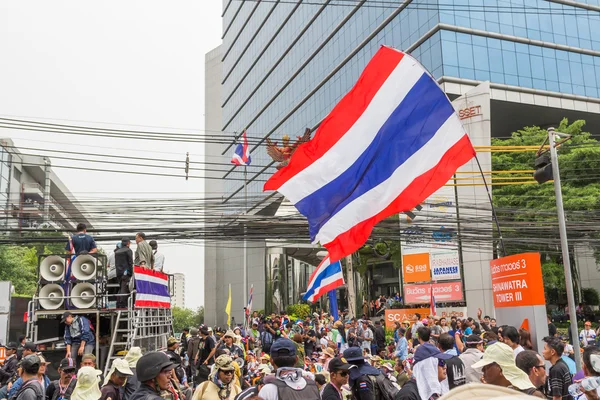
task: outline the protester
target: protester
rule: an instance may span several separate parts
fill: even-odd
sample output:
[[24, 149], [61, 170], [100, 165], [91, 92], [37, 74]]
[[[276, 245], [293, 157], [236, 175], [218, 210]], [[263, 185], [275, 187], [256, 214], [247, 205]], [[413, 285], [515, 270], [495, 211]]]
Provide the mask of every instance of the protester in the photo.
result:
[[99, 400], [102, 396], [99, 386], [101, 371], [91, 367], [82, 367], [77, 374], [77, 382], [71, 396], [71, 400]]
[[168, 390], [170, 386], [170, 376], [174, 366], [170, 359], [165, 353], [159, 352], [149, 352], [141, 357], [137, 362], [136, 373], [137, 379], [140, 383], [139, 388], [131, 395], [130, 399], [135, 400], [162, 400], [160, 394], [161, 390]]
[[377, 320], [375, 323], [374, 340], [376, 344], [377, 354], [385, 350], [385, 331], [382, 325], [381, 321]]
[[45, 394], [46, 400], [55, 400], [60, 399], [65, 400], [69, 400], [77, 382], [76, 373], [76, 366], [74, 360], [70, 358], [65, 358], [61, 360], [58, 370], [60, 377], [58, 380], [52, 382], [48, 387]]
[[[51, 364], [46, 361], [44, 357], [40, 355], [35, 355], [39, 360], [39, 368], [37, 374], [37, 378], [40, 385], [42, 389], [42, 396], [45, 397], [46, 390], [51, 383], [49, 379], [46, 375], [46, 369], [48, 364]], [[6, 397], [9, 399], [14, 399], [24, 382], [22, 374], [12, 385]], [[23, 363], [24, 357], [20, 363], [20, 367], [23, 372]]]
[[555, 337], [547, 337], [543, 339], [545, 343], [543, 353], [543, 357], [552, 364], [548, 373], [548, 378], [546, 388], [546, 395], [553, 398], [555, 400], [559, 400], [564, 397], [569, 395], [568, 388], [572, 381], [572, 376], [566, 363], [561, 358], [564, 350], [564, 346], [560, 339]]
[[146, 235], [142, 232], [136, 233], [135, 239], [137, 246], [135, 254], [134, 264], [146, 268], [152, 269], [154, 266], [154, 255], [152, 249], [146, 240]]
[[454, 356], [442, 352], [430, 343], [425, 343], [417, 347], [414, 356], [414, 376], [406, 382], [394, 400], [428, 400], [437, 398], [448, 392], [447, 373], [446, 361]]
[[518, 368], [515, 363], [514, 350], [509, 346], [503, 343], [495, 343], [487, 348], [484, 353], [483, 358], [478, 362], [472, 365], [473, 368], [482, 370], [484, 382], [488, 384], [506, 387], [516, 390], [529, 395], [535, 395], [536, 389], [525, 372]]
[[42, 362], [38, 356], [34, 354], [24, 356], [19, 365], [21, 372], [20, 378], [22, 382], [15, 395], [10, 399], [19, 400], [39, 400], [44, 398], [44, 390], [38, 378], [38, 373], [41, 366]]
[[408, 342], [406, 338], [405, 337], [406, 330], [403, 328], [398, 328], [397, 332], [399, 338], [397, 342], [395, 352], [396, 350], [395, 356], [401, 360], [402, 361], [406, 360], [408, 356]]
[[130, 239], [125, 237], [121, 241], [121, 245], [119, 249], [115, 251], [115, 266], [116, 278], [119, 288], [117, 299], [117, 308], [126, 308], [128, 304], [128, 300], [130, 292], [130, 282], [133, 276], [133, 265], [134, 267], [133, 253], [130, 247], [131, 243]]
[[275, 368], [275, 375], [270, 377], [265, 377], [265, 386], [259, 391], [259, 397], [265, 400], [316, 400], [320, 399], [319, 391], [314, 381], [304, 377], [301, 369], [293, 368], [297, 361], [296, 348], [295, 344], [290, 340], [286, 338], [279, 338], [271, 347], [271, 362]]
[[471, 335], [466, 338], [466, 350], [458, 356], [463, 362], [465, 369], [466, 383], [475, 383], [480, 382], [483, 375], [481, 371], [473, 368], [473, 364], [477, 363], [483, 357], [484, 345], [483, 339], [476, 335]]
[[0, 369], [0, 394], [1, 398], [5, 398], [8, 391], [8, 384], [13, 381], [16, 376], [18, 363], [17, 354], [18, 344], [14, 342], [9, 342], [5, 347], [6, 357], [3, 365]]
[[66, 347], [66, 358], [71, 358], [75, 360], [85, 354], [91, 354], [95, 349], [95, 336], [91, 329], [91, 322], [85, 317], [80, 315], [75, 316], [70, 310], [63, 313], [61, 322], [65, 323], [64, 340]]
[[[546, 382], [546, 367], [543, 359], [537, 352], [530, 350], [525, 350], [517, 355], [515, 362], [518, 368], [525, 372], [533, 385], [538, 391], [542, 390]], [[541, 394], [543, 393], [539, 392], [537, 393]], [[546, 397], [542, 395], [542, 397]]]
[[73, 251], [75, 255], [85, 254], [89, 253], [90, 254], [97, 253], [97, 247], [93, 237], [87, 234], [87, 228], [85, 223], [79, 223], [76, 228], [77, 231], [76, 234], [72, 235], [70, 239], [65, 246], [65, 250], [70, 253], [72, 249], [71, 246], [73, 247]]
[[360, 338], [361, 343], [361, 347], [364, 351], [365, 350], [371, 353], [371, 351], [372, 343], [374, 339], [374, 335], [372, 331], [369, 327], [368, 323], [366, 320], [362, 321], [362, 330], [363, 328], [362, 334]]
[[584, 329], [580, 332], [579, 337], [580, 342], [582, 347], [586, 347], [589, 345], [595, 345], [596, 339], [596, 333], [593, 328], [592, 330], [592, 325], [591, 321], [587, 320], [584, 325]]
[[513, 349], [514, 354], [515, 358], [520, 352], [524, 351], [524, 349], [520, 344], [520, 336], [518, 331], [515, 327], [511, 326], [506, 326], [502, 331], [503, 342], [507, 345]]
[[105, 377], [101, 391], [101, 395], [100, 400], [121, 400], [121, 391], [127, 380], [129, 378], [134, 374], [130, 368], [128, 362], [123, 359], [115, 359], [112, 363], [111, 367], [106, 377]]
[[342, 393], [342, 387], [348, 383], [350, 368], [357, 368], [355, 366], [345, 362], [340, 358], [336, 358], [329, 363], [330, 382], [326, 384], [322, 391], [321, 398], [323, 400], [344, 400]]
[[438, 348], [443, 352], [453, 356], [445, 360], [447, 367], [447, 378], [450, 390], [458, 386], [466, 384], [466, 379], [465, 366], [463, 362], [454, 352], [455, 339], [450, 335], [446, 333], [440, 335], [438, 343]]
[[158, 251], [158, 246], [157, 241], [153, 240], [149, 242], [150, 247], [151, 247], [154, 258], [154, 270], [156, 271], [163, 272], [165, 257], [163, 253], [159, 252]]
[[138, 381], [136, 372], [137, 370], [137, 364], [138, 360], [142, 357], [142, 352], [140, 347], [131, 347], [125, 356], [124, 359], [127, 363], [133, 374], [133, 375], [128, 378], [122, 390], [123, 400], [127, 400], [131, 398], [133, 394], [140, 386], [140, 382]]
[[232, 330], [228, 330], [223, 337], [223, 343], [219, 346], [219, 350], [226, 350], [230, 356], [234, 359], [239, 358], [244, 358], [244, 352], [238, 345], [234, 344], [234, 340], [236, 340], [236, 336]]
[[378, 369], [368, 364], [364, 358], [360, 348], [353, 347], [344, 351], [343, 357], [347, 362], [356, 367], [351, 369], [350, 372], [348, 384], [353, 396], [358, 399], [366, 399], [371, 398], [368, 396], [375, 396], [376, 388], [374, 382], [381, 373]]

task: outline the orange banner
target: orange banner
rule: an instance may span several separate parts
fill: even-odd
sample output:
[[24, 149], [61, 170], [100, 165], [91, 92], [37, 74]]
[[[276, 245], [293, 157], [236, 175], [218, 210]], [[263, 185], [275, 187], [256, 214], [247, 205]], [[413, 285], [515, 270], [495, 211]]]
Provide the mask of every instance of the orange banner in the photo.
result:
[[425, 282], [431, 281], [430, 264], [430, 253], [418, 253], [416, 254], [407, 254], [402, 256], [403, 276], [404, 283]]
[[492, 282], [492, 287], [495, 307], [507, 307], [526, 306], [545, 305], [545, 300], [540, 257], [540, 253], [523, 253], [497, 259], [490, 261]]
[[421, 318], [426, 318], [431, 312], [431, 308], [416, 308], [412, 309], [385, 309], [385, 321], [386, 329], [395, 330], [395, 322], [399, 322], [401, 323], [406, 320], [412, 321], [415, 313], [419, 313], [421, 316]]

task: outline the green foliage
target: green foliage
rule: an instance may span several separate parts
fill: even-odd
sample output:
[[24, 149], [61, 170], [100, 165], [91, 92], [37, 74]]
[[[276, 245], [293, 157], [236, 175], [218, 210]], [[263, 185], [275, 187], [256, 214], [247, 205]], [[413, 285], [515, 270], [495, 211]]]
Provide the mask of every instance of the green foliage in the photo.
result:
[[[542, 268], [547, 304], [565, 304], [565, 283], [562, 259], [555, 246], [537, 243], [532, 244], [522, 239], [526, 236], [549, 234], [548, 222], [556, 208], [554, 189], [551, 183], [538, 185], [534, 184], [493, 186], [493, 204], [500, 209], [498, 216], [500, 220], [511, 221], [510, 228], [502, 227], [508, 254], [534, 251], [542, 253]], [[555, 130], [572, 135], [572, 139], [558, 150], [561, 173], [564, 208], [568, 216], [571, 211], [596, 211], [600, 205], [600, 175], [581, 171], [597, 171], [600, 166], [600, 147], [597, 140], [591, 137], [590, 133], [581, 131], [586, 122], [579, 120], [570, 124], [564, 118]], [[535, 151], [529, 152], [492, 152], [492, 167], [493, 171], [518, 170], [534, 170]], [[540, 146], [547, 137], [547, 131], [538, 127], [527, 127], [512, 134], [510, 139], [492, 139], [492, 146]], [[495, 174], [494, 178], [514, 178], [516, 174]], [[578, 232], [570, 232], [570, 238], [575, 239]], [[530, 180], [532, 175], [527, 174], [523, 178]], [[588, 232], [579, 234], [582, 239]]]
[[306, 317], [310, 315], [311, 311], [310, 306], [307, 304], [292, 304], [287, 307], [286, 312], [288, 316], [293, 319], [300, 319], [304, 320]]
[[200, 307], [195, 311], [191, 309], [187, 308], [173, 307], [172, 311], [173, 319], [173, 327], [175, 332], [182, 332], [183, 329], [187, 328], [198, 327], [204, 320], [204, 308]]
[[18, 246], [0, 245], [0, 281], [10, 281], [15, 289], [15, 294], [28, 297], [32, 297], [35, 293], [37, 285], [37, 258], [36, 249], [26, 247]]
[[582, 291], [583, 302], [585, 305], [594, 306], [600, 305], [600, 296], [597, 290], [593, 288], [583, 288]]

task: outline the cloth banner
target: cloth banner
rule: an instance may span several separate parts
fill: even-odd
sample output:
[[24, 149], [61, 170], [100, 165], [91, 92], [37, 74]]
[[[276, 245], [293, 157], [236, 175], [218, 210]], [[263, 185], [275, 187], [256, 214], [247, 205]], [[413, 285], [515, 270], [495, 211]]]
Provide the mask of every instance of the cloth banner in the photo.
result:
[[134, 272], [136, 293], [135, 304], [135, 308], [171, 308], [168, 280], [168, 275], [158, 271], [138, 266], [134, 266]]

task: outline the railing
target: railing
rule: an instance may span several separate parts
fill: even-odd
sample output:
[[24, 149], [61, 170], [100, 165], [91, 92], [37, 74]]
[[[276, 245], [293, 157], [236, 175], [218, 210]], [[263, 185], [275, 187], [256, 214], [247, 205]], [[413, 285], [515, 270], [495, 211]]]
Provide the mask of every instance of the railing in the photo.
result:
[[31, 189], [33, 190], [37, 189], [38, 190], [42, 193], [44, 193], [43, 187], [40, 184], [36, 183], [24, 183], [22, 184], [24, 192], [25, 191], [27, 191], [27, 189]]

